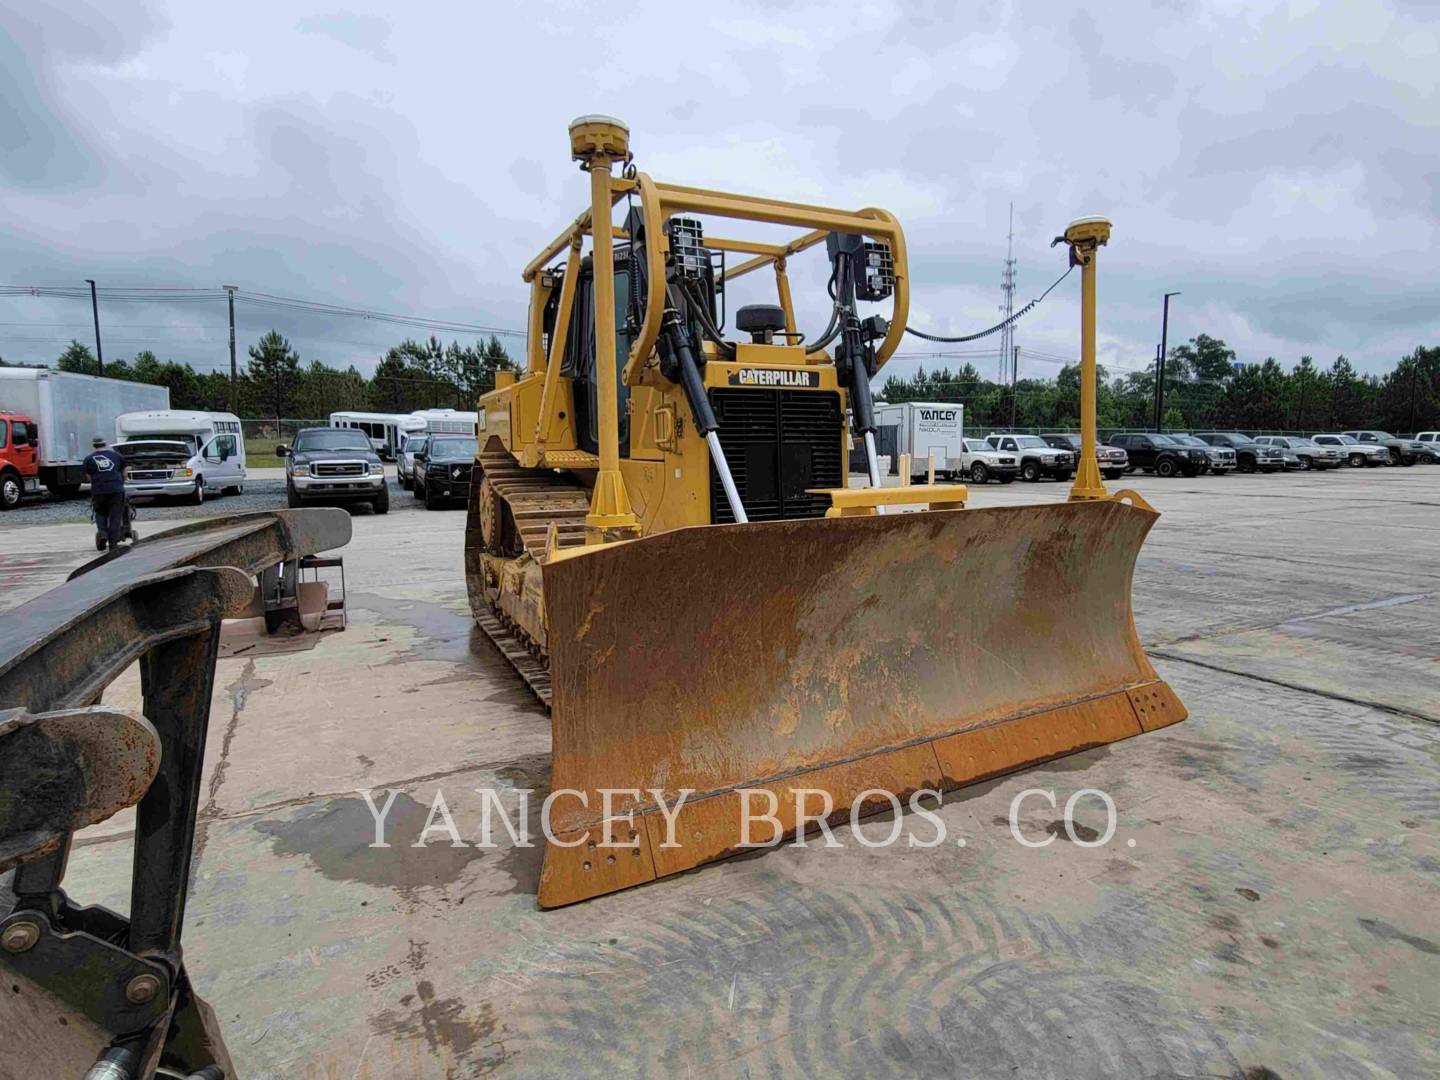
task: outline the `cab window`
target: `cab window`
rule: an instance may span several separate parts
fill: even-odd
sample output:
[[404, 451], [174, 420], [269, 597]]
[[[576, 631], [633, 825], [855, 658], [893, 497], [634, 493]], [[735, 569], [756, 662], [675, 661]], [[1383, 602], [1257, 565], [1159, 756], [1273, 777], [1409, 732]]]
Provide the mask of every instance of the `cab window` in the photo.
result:
[[0, 419], [0, 450], [6, 449], [9, 445], [8, 438], [9, 422]]
[[24, 421], [13, 421], [13, 444], [16, 448], [33, 444], [34, 440], [31, 430], [31, 425]]

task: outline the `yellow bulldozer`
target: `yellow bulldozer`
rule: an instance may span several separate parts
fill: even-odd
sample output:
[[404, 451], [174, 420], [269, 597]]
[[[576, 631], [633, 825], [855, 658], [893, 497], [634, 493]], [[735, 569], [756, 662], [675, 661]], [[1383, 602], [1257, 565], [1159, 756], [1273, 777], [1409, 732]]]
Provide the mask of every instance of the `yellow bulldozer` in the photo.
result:
[[[1082, 275], [1082, 455], [1068, 503], [972, 508], [963, 484], [883, 485], [878, 466], [870, 384], [905, 332], [909, 291], [905, 238], [896, 217], [882, 209], [847, 211], [660, 183], [633, 167], [626, 125], [610, 117], [584, 116], [570, 126], [572, 156], [590, 176], [590, 204], [522, 272], [531, 290], [526, 364], [481, 398], [466, 536], [466, 578], [474, 616], [551, 710], [553, 749], [550, 829], [537, 899], [549, 908], [653, 880], [815, 827], [819, 818], [890, 809], [916, 792], [947, 790], [1183, 720], [1186, 711], [1142, 653], [1129, 604], [1135, 559], [1157, 514], [1134, 493], [1106, 494], [1095, 463], [1095, 260], [1111, 226], [1098, 217], [1075, 221], [1062, 237]], [[829, 263], [830, 323], [811, 341], [798, 332], [787, 264], [823, 244]], [[725, 299], [730, 282], [763, 269], [774, 273], [775, 303], [739, 306], [727, 337]], [[763, 224], [766, 239], [732, 239], [709, 231], [722, 221]], [[849, 486], [851, 452], [863, 455], [868, 484]]]

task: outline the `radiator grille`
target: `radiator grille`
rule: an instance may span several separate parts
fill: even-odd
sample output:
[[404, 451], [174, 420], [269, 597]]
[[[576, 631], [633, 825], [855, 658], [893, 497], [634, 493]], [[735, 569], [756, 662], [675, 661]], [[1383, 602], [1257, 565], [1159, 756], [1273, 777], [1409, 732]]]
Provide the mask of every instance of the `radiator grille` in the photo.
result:
[[345, 477], [365, 475], [368, 470], [368, 465], [363, 462], [355, 461], [353, 462], [317, 462], [312, 464], [311, 471], [313, 476], [320, 477]]
[[[806, 489], [842, 487], [842, 440], [846, 437], [838, 394], [833, 392], [718, 388], [708, 393], [719, 424], [718, 436], [749, 519], [753, 521], [822, 517], [830, 504], [826, 496], [807, 494]], [[716, 470], [711, 466], [711, 521], [718, 524], [734, 521]]]

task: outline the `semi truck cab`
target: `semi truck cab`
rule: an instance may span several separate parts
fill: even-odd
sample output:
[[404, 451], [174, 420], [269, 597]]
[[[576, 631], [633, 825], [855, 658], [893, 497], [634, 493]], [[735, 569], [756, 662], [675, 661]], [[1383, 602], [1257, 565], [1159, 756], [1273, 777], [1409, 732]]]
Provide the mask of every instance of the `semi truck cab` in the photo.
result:
[[0, 510], [14, 509], [25, 495], [39, 493], [38, 426], [29, 415], [0, 412]]

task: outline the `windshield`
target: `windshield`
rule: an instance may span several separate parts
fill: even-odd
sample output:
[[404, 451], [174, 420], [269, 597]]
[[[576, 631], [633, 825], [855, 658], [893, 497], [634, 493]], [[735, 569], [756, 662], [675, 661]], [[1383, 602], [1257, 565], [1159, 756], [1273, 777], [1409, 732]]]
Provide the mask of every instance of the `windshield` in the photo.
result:
[[1046, 449], [1050, 447], [1040, 436], [1027, 435], [1014, 436], [1017, 445], [1021, 447]]
[[1289, 439], [1289, 444], [1293, 447], [1314, 447], [1318, 445], [1312, 439], [1306, 438], [1293, 437]]
[[1392, 439], [1395, 437], [1388, 432], [1380, 431], [1374, 431], [1369, 433], [1372, 434], [1379, 440], [1385, 440]]
[[974, 452], [988, 452], [994, 449], [991, 445], [983, 440], [975, 439], [964, 440], [967, 450]]
[[1068, 448], [1077, 450], [1081, 448], [1081, 436], [1074, 434], [1056, 434], [1049, 437], [1062, 444], [1062, 448]]
[[1203, 447], [1207, 445], [1202, 440], [1195, 436], [1189, 435], [1180, 435], [1176, 434], [1168, 437], [1174, 444], [1183, 446], [1196, 447]]
[[442, 438], [434, 441], [429, 450], [429, 460], [451, 462], [474, 459], [478, 450], [477, 440], [468, 438]]
[[1149, 437], [1153, 444], [1159, 446], [1184, 445], [1175, 442], [1171, 437], [1163, 434], [1154, 434]]
[[177, 442], [182, 443], [194, 450], [199, 448], [201, 436], [195, 433], [187, 432], [147, 432], [142, 436], [138, 436], [127, 441], [131, 446], [143, 442], [160, 441]]
[[293, 448], [296, 453], [321, 450], [371, 451], [373, 448], [368, 438], [363, 432], [340, 429], [325, 429], [327, 430], [303, 431], [297, 437]]
[[1358, 445], [1358, 440], [1348, 435], [1343, 435], [1335, 437], [1343, 444], [1348, 445]]

